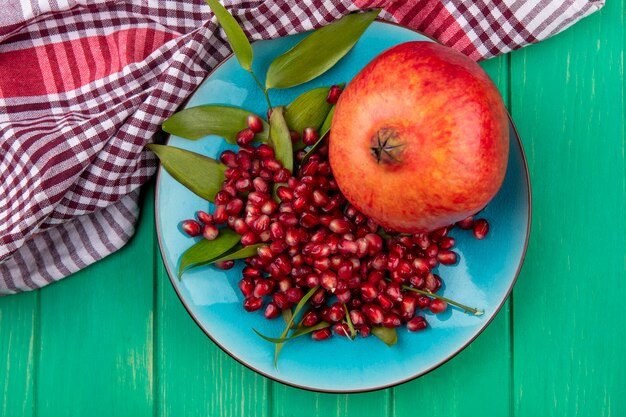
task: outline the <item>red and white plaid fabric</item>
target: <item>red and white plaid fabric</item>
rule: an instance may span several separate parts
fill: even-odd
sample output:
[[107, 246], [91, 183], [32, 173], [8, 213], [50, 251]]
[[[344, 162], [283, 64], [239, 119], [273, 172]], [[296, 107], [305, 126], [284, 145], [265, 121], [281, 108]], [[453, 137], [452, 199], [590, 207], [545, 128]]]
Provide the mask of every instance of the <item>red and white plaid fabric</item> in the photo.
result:
[[[138, 212], [139, 187], [156, 171], [155, 156], [144, 150], [167, 117], [171, 115], [214, 66], [229, 53], [229, 49], [204, 1], [110, 0], [8, 0], [0, 14], [0, 295], [40, 288], [89, 265], [122, 247], [133, 234]], [[478, 1], [460, 0], [224, 0], [224, 4], [241, 23], [250, 39], [276, 38], [319, 27], [361, 8], [383, 7], [382, 17], [421, 31], [477, 60], [494, 56], [549, 37], [603, 6], [604, 0], [482, 0]]]

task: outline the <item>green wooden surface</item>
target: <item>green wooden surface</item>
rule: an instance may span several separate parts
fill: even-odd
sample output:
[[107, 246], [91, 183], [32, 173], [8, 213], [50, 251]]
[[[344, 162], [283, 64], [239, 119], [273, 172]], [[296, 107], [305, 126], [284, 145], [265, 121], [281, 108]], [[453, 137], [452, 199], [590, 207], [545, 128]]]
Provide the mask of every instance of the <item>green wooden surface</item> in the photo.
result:
[[526, 262], [512, 296], [487, 330], [462, 353], [432, 373], [396, 388], [371, 393], [347, 395], [319, 394], [291, 388], [268, 380], [243, 367], [216, 347], [188, 316], [169, 283], [155, 241], [152, 187], [147, 187], [138, 232], [129, 245], [116, 254], [59, 283], [39, 291], [0, 298], [0, 416], [323, 416], [574, 416], [626, 416], [626, 317], [622, 307], [626, 294], [626, 181], [624, 125], [624, 2], [610, 0], [604, 9], [552, 39], [482, 64], [497, 83], [519, 129], [528, 158], [533, 191], [532, 234]]

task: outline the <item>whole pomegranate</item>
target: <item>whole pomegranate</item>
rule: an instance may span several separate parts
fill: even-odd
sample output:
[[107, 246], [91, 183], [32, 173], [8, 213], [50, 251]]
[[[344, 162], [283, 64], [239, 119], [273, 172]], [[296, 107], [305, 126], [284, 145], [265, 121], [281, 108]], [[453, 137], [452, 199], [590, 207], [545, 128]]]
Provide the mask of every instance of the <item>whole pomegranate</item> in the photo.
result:
[[347, 199], [362, 212], [382, 225], [399, 231], [412, 233], [433, 230], [461, 220], [483, 208], [495, 195], [504, 180], [508, 158], [508, 118], [501, 96], [487, 74], [476, 63], [453, 49], [431, 42], [408, 42], [389, 49], [372, 60], [347, 86], [337, 102], [330, 133], [329, 158], [337, 183]]

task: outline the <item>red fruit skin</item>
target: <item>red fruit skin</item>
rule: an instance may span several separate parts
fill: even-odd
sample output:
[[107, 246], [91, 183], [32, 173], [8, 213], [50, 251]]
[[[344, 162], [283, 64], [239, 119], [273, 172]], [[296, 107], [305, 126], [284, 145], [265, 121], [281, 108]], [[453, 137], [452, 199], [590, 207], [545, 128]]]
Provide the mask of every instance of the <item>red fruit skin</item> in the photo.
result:
[[[499, 190], [505, 176], [509, 147], [508, 118], [500, 93], [485, 72], [473, 61], [450, 48], [431, 42], [408, 42], [389, 49], [370, 62], [347, 86], [339, 98], [332, 121], [329, 146], [329, 159], [338, 185], [349, 202], [382, 226], [409, 233], [429, 231], [460, 221], [483, 208]], [[387, 158], [379, 161], [371, 150], [382, 130], [393, 135], [393, 159]]]

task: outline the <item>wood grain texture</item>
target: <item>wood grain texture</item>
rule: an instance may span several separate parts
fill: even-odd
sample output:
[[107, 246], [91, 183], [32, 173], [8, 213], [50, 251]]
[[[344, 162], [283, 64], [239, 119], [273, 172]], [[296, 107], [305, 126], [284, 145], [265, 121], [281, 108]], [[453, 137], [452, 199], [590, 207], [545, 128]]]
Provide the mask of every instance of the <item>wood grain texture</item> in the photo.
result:
[[35, 387], [38, 339], [39, 292], [17, 294], [10, 297], [0, 297], [0, 416], [34, 416], [34, 409]]
[[623, 77], [624, 73], [624, 2], [610, 0], [602, 11], [582, 21], [562, 34], [512, 55], [512, 107], [529, 160], [533, 193], [533, 217], [530, 247], [522, 275], [514, 291], [514, 354], [515, 410], [517, 416], [626, 416], [626, 334], [626, 317], [621, 310], [626, 291], [626, 274], [624, 259], [626, 253]]
[[157, 385], [157, 416], [188, 417], [200, 416], [223, 417], [260, 417], [269, 415], [268, 380], [241, 365], [225, 353], [209, 339], [190, 317], [173, 289], [164, 267], [160, 265], [157, 282], [157, 322], [158, 328], [156, 341]]
[[152, 231], [153, 217], [152, 204], [153, 194], [150, 190], [144, 200], [143, 213], [138, 225], [139, 231], [127, 246], [114, 255], [100, 261], [69, 278], [41, 290], [39, 364], [37, 376], [36, 415], [42, 417], [98, 415], [102, 416], [131, 415], [139, 417], [153, 415], [153, 272], [154, 266], [153, 249], [154, 235]]

